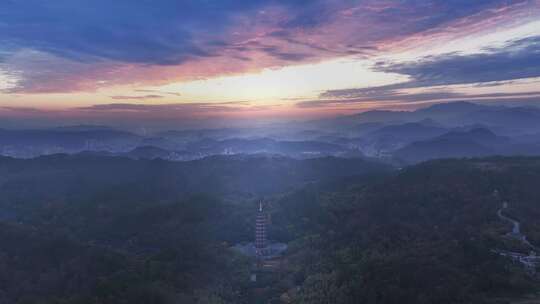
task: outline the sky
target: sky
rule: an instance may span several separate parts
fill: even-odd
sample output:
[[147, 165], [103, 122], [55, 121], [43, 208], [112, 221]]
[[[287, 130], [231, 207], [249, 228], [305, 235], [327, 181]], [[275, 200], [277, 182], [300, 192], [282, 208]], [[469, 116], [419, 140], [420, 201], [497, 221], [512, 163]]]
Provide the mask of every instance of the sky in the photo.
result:
[[518, 1], [498, 0], [212, 0], [4, 0], [0, 2], [0, 118], [14, 125], [83, 123], [151, 125], [165, 122], [172, 127], [190, 121], [237, 121], [247, 119], [309, 119], [349, 114], [376, 109], [408, 110], [439, 102], [466, 101], [520, 105], [540, 104], [540, 0]]

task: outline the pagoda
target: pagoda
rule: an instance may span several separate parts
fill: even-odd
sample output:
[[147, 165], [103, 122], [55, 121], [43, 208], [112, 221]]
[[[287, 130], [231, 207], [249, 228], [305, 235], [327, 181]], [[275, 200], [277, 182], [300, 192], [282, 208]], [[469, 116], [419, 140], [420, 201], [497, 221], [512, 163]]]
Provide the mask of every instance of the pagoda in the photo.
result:
[[255, 223], [255, 248], [257, 257], [262, 258], [266, 257], [267, 251], [267, 240], [266, 236], [267, 222], [267, 216], [264, 210], [263, 202], [262, 201], [259, 203], [259, 207]]

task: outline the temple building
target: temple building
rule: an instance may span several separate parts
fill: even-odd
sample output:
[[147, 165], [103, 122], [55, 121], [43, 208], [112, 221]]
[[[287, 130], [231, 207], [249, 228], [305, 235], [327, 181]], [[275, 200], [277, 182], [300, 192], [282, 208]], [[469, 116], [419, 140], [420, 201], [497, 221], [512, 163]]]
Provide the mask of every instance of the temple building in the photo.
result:
[[263, 261], [267, 262], [273, 259], [280, 258], [287, 248], [287, 244], [268, 240], [267, 235], [267, 230], [270, 223], [270, 217], [265, 207], [264, 201], [260, 201], [258, 207], [254, 220], [255, 228], [255, 237], [254, 242], [236, 244], [236, 245], [232, 248], [245, 255], [256, 259], [258, 265], [264, 264]]
[[255, 224], [255, 244], [256, 254], [258, 257], [262, 257], [266, 256], [267, 252], [267, 240], [266, 236], [267, 222], [267, 216], [264, 210], [263, 202], [259, 202], [259, 209], [256, 217]]

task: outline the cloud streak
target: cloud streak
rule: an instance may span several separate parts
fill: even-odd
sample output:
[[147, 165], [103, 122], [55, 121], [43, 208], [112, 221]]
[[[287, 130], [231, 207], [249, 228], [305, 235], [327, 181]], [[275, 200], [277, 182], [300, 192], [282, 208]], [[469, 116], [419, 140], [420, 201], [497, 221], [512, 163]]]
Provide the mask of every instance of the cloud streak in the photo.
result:
[[501, 101], [501, 102], [518, 101], [540, 101], [540, 91], [526, 92], [506, 93], [469, 94], [444, 91], [440, 91], [417, 93], [401, 93], [397, 91], [372, 91], [365, 94], [361, 97], [337, 99], [323, 99], [307, 100], [296, 103], [296, 106], [302, 108], [322, 108], [330, 106], [338, 106], [358, 104], [369, 103], [420, 103], [432, 102], [455, 101], [470, 100], [490, 102]]
[[150, 94], [148, 95], [138, 96], [134, 96], [120, 95], [112, 96], [109, 98], [116, 100], [143, 100], [158, 99], [163, 98], [163, 96], [155, 94]]
[[481, 53], [466, 55], [452, 53], [424, 58], [416, 61], [402, 63], [380, 62], [375, 65], [374, 70], [387, 73], [394, 73], [410, 77], [410, 81], [377, 87], [336, 90], [329, 90], [321, 94], [322, 99], [334, 98], [339, 99], [370, 98], [383, 101], [389, 96], [395, 96], [395, 90], [440, 86], [471, 84], [481, 85], [485, 83], [490, 83], [540, 77], [540, 35], [511, 42], [503, 48], [487, 49]]
[[98, 104], [60, 110], [56, 109], [43, 109], [20, 106], [8, 106], [0, 107], [0, 117], [7, 120], [16, 119], [27, 121], [47, 121], [49, 125], [57, 123], [61, 121], [75, 123], [95, 123], [116, 125], [118, 123], [127, 124], [132, 126], [140, 123], [149, 124], [158, 124], [180, 125], [184, 122], [191, 121], [206, 121], [213, 119], [228, 117], [233, 118], [244, 117], [248, 114], [265, 115], [272, 112], [275, 106], [255, 105], [242, 101], [234, 101], [232, 102], [199, 102], [164, 104], [154, 104], [120, 103]]
[[157, 104], [153, 105], [128, 103], [120, 103], [100, 104], [84, 107], [79, 107], [74, 110], [77, 110], [99, 112], [127, 112], [150, 113], [160, 113], [164, 114], [194, 112], [209, 112], [238, 111], [244, 109], [242, 106], [246, 104], [245, 102], [222, 102], [218, 103], [186, 103], [164, 104]]

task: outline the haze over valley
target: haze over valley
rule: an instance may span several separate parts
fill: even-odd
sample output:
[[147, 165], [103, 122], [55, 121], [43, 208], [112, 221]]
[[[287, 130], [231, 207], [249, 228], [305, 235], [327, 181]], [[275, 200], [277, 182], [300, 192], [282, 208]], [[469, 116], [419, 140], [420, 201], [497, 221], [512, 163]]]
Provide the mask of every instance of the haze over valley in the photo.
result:
[[199, 129], [172, 130], [144, 133], [115, 129], [111, 127], [86, 125], [39, 129], [0, 129], [1, 155], [17, 158], [31, 158], [43, 155], [60, 154], [85, 154], [128, 157], [134, 159], [159, 159], [175, 161], [189, 161], [217, 155], [272, 155], [303, 159], [329, 156], [349, 158], [364, 158], [396, 164], [409, 164], [437, 158], [492, 156], [497, 155], [540, 155], [540, 109], [532, 106], [506, 106], [488, 105], [466, 102], [454, 102], [434, 105], [411, 111], [369, 111], [358, 114], [302, 122], [268, 123], [263, 126], [247, 128]]

